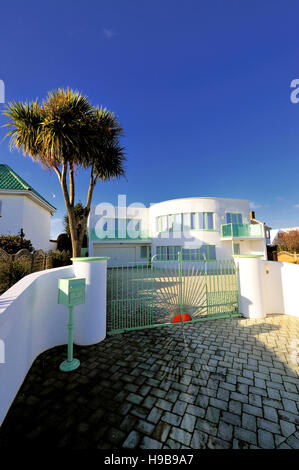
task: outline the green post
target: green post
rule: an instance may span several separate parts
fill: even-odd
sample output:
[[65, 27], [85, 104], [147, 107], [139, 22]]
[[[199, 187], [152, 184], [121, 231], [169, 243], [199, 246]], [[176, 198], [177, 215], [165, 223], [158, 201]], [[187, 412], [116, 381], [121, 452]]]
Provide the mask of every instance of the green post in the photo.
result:
[[73, 341], [74, 319], [74, 305], [80, 305], [85, 303], [85, 290], [86, 282], [85, 278], [62, 278], [58, 280], [58, 303], [67, 307], [69, 312], [68, 325], [68, 347], [67, 360], [62, 362], [60, 365], [60, 370], [66, 372], [74, 370], [78, 368], [81, 362], [77, 359], [73, 358]]
[[183, 305], [182, 282], [182, 250], [180, 250], [178, 254], [178, 263], [179, 281], [179, 305], [181, 320], [182, 323], [183, 321], [183, 313], [182, 311]]
[[81, 362], [77, 359], [73, 358], [73, 340], [74, 318], [74, 306], [69, 306], [69, 312], [68, 333], [68, 349], [67, 360], [62, 362], [60, 365], [60, 370], [66, 372], [68, 372], [74, 370], [78, 368]]

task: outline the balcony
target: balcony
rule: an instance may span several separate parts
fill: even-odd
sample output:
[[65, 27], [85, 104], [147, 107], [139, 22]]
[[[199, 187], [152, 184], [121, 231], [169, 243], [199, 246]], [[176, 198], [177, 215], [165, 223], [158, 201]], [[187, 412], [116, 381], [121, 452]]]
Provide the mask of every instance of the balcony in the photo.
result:
[[258, 224], [225, 224], [221, 226], [221, 239], [264, 239], [264, 230], [262, 225]]
[[109, 232], [101, 231], [98, 232], [93, 228], [89, 230], [88, 236], [90, 241], [111, 241], [109, 242], [126, 241], [136, 242], [141, 241], [150, 241], [151, 237], [149, 231], [145, 230], [137, 230], [130, 234], [130, 230], [125, 230], [122, 232], [118, 230]]

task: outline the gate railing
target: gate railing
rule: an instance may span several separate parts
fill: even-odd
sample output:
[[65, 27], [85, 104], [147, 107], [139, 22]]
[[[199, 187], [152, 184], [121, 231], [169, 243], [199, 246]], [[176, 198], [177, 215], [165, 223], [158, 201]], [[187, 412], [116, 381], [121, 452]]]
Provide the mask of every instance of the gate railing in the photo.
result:
[[238, 296], [237, 269], [233, 259], [201, 262], [183, 261], [180, 253], [177, 261], [165, 262], [157, 261], [154, 256], [150, 262], [120, 267], [108, 268], [107, 279], [107, 333], [116, 333], [128, 330], [180, 323], [185, 317], [192, 321], [197, 321], [210, 318], [223, 317], [239, 315]]

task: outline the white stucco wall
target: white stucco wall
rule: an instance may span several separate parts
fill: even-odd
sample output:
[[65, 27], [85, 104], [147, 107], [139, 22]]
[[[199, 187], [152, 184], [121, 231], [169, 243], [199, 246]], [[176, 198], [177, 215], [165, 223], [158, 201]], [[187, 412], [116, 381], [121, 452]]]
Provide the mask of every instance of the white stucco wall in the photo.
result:
[[2, 201], [2, 207], [0, 221], [0, 233], [5, 235], [9, 234], [11, 235], [18, 234], [23, 226], [24, 197], [17, 196], [13, 195], [6, 195], [0, 194], [0, 201]]
[[30, 239], [35, 249], [41, 249], [47, 251], [51, 249], [50, 236], [50, 230], [51, 216], [50, 212], [37, 204], [28, 198], [24, 198], [23, 215], [23, 229], [25, 233], [26, 238]]
[[7, 234], [14, 235], [18, 234], [22, 227], [25, 234], [25, 238], [31, 240], [33, 246], [36, 250], [41, 249], [45, 251], [51, 250], [50, 235], [50, 229], [51, 213], [28, 197], [20, 195], [1, 194], [0, 199], [2, 202], [2, 211], [0, 221], [0, 233], [7, 235]]
[[[0, 364], [0, 426], [27, 373], [36, 357], [44, 351], [55, 346], [67, 343], [68, 308], [58, 305], [58, 279], [66, 277], [84, 277], [86, 281], [86, 301], [84, 305], [75, 307], [75, 315], [74, 342], [81, 345], [94, 344], [102, 340], [106, 334], [106, 260], [76, 263], [72, 266], [58, 268], [31, 274], [23, 278], [0, 297], [0, 340], [2, 347], [4, 344], [5, 362]], [[65, 354], [61, 359], [66, 359], [67, 348]], [[57, 370], [57, 375], [64, 373]]]
[[262, 318], [269, 314], [284, 314], [299, 317], [298, 287], [299, 285], [299, 265], [283, 262], [267, 261], [257, 258], [237, 258], [235, 259], [239, 272], [239, 296], [240, 312], [243, 316], [251, 318]]

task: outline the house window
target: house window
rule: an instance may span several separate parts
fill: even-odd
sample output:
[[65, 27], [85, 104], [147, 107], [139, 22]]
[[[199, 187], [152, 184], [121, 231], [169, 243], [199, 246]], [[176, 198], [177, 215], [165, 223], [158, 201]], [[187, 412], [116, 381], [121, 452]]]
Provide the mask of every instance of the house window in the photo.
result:
[[168, 215], [168, 229], [169, 231], [173, 231], [174, 220], [174, 216], [172, 215]]
[[214, 220], [213, 213], [209, 212], [207, 213], [206, 214], [206, 229], [211, 230], [215, 229], [214, 228]]
[[171, 261], [175, 261], [176, 259], [176, 251], [174, 246], [169, 246], [168, 248], [167, 259]]
[[210, 212], [202, 212], [198, 214], [199, 222], [199, 229], [204, 230], [214, 230], [214, 213]]
[[196, 213], [191, 213], [191, 219], [190, 223], [191, 229], [195, 229], [198, 228], [198, 217]]
[[216, 249], [215, 245], [202, 245], [202, 246], [200, 249], [200, 260], [205, 260], [207, 261], [212, 260], [216, 260]]
[[140, 253], [141, 258], [147, 258], [148, 256], [148, 247], [146, 246], [141, 246], [141, 255]]
[[184, 213], [183, 215], [182, 213], [183, 226], [183, 230], [189, 230], [190, 228], [190, 213]]
[[116, 218], [114, 219], [104, 219], [103, 230], [108, 232], [107, 234], [108, 238], [122, 239], [129, 238], [137, 238], [140, 236], [141, 226], [141, 219], [134, 219]]
[[233, 246], [233, 254], [238, 255], [240, 255], [240, 244], [238, 243], [234, 243]]
[[157, 261], [178, 261], [178, 254], [182, 249], [182, 259], [185, 261], [209, 261], [216, 260], [216, 249], [215, 245], [204, 245], [199, 248], [183, 248], [179, 246], [156, 246]]
[[238, 213], [226, 213], [226, 218], [227, 224], [242, 224], [242, 214]]
[[193, 248], [187, 249], [189, 248], [183, 248], [182, 253], [183, 251], [182, 256], [183, 260], [188, 261], [199, 261], [199, 249], [197, 248]]
[[174, 214], [174, 222], [173, 231], [181, 231], [182, 223], [182, 214]]

